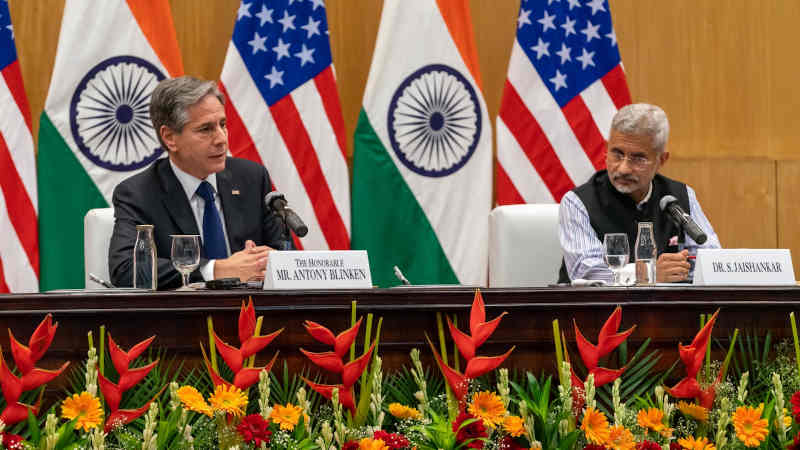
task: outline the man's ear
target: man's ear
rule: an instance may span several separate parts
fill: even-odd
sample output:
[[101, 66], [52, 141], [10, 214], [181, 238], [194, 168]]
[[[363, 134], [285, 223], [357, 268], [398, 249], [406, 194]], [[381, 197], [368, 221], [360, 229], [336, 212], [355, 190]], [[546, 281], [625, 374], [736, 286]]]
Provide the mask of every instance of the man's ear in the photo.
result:
[[660, 166], [664, 166], [668, 160], [670, 156], [670, 154], [665, 148], [662, 153], [659, 156]]
[[158, 131], [161, 138], [167, 148], [165, 149], [168, 151], [175, 151], [177, 146], [175, 140], [177, 133], [173, 130], [165, 125], [162, 125]]

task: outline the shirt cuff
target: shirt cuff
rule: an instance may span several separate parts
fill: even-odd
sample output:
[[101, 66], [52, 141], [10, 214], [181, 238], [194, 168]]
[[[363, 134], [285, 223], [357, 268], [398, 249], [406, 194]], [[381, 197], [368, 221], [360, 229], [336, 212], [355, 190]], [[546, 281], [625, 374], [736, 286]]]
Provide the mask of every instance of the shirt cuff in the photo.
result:
[[214, 279], [214, 274], [215, 260], [209, 260], [207, 263], [199, 268], [201, 275], [205, 281], [212, 280]]

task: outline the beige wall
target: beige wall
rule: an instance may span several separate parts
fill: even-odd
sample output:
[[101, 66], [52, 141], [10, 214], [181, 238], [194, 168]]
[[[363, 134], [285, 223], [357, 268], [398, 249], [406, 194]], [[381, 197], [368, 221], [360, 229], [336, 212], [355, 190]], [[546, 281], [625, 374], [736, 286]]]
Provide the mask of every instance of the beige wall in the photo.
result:
[[[800, 151], [800, 122], [795, 111], [800, 110], [796, 26], [800, 21], [800, 2], [778, 0], [610, 0], [622, 56], [634, 100], [659, 104], [667, 111], [673, 127], [669, 147], [672, 157], [664, 173], [691, 182], [725, 247], [790, 247], [797, 258], [796, 270], [800, 279], [800, 216], [791, 208], [800, 194]], [[378, 0], [327, 0], [330, 35], [348, 137], [348, 155], [352, 154], [352, 138], [378, 27], [382, 2]], [[219, 75], [238, 6], [237, 0], [170, 0], [187, 73], [214, 79]], [[45, 101], [57, 43], [63, 0], [9, 0], [24, 80], [36, 123]], [[486, 100], [491, 118], [497, 114], [520, 0], [471, 0]]]

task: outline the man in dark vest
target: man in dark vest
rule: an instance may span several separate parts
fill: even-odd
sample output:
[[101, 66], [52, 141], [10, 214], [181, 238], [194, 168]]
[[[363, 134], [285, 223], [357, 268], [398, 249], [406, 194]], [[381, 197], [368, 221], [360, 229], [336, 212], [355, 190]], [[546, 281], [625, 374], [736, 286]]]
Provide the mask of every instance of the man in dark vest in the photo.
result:
[[[679, 282], [687, 279], [690, 269], [688, 256], [695, 253], [697, 248], [720, 248], [717, 235], [700, 207], [693, 189], [686, 185], [658, 174], [659, 169], [670, 159], [666, 147], [669, 131], [669, 123], [663, 109], [647, 104], [632, 104], [621, 108], [613, 118], [607, 146], [606, 170], [598, 171], [584, 184], [567, 193], [561, 200], [559, 212], [559, 238], [564, 257], [559, 276], [559, 282], [581, 279], [596, 279], [611, 281], [613, 276], [604, 258], [603, 236], [607, 233], [626, 233], [629, 239], [631, 263], [634, 261], [635, 243], [639, 222], [652, 222], [658, 251], [656, 274], [657, 282]], [[666, 195], [675, 196], [681, 206], [707, 234], [708, 240], [700, 246], [687, 235], [679, 236], [678, 229], [659, 208], [659, 200]], [[679, 251], [678, 243], [685, 240], [684, 248]]]

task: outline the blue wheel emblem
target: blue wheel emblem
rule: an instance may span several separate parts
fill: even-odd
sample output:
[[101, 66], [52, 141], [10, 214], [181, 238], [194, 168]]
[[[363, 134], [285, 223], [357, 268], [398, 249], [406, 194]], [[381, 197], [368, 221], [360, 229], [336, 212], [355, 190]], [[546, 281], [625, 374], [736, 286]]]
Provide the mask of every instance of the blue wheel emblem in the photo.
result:
[[406, 78], [395, 91], [388, 110], [388, 133], [392, 148], [399, 159], [407, 168], [418, 174], [431, 177], [447, 176], [463, 167], [475, 151], [481, 134], [482, 120], [481, 107], [476, 93], [470, 82], [458, 71], [446, 65], [435, 64], [423, 67]]
[[149, 115], [150, 96], [155, 87], [165, 76], [158, 68], [146, 60], [132, 56], [117, 56], [102, 61], [90, 70], [79, 83], [71, 100], [69, 114], [71, 131], [78, 149], [96, 165], [114, 171], [129, 171], [144, 167], [160, 156], [163, 152], [152, 126]]

